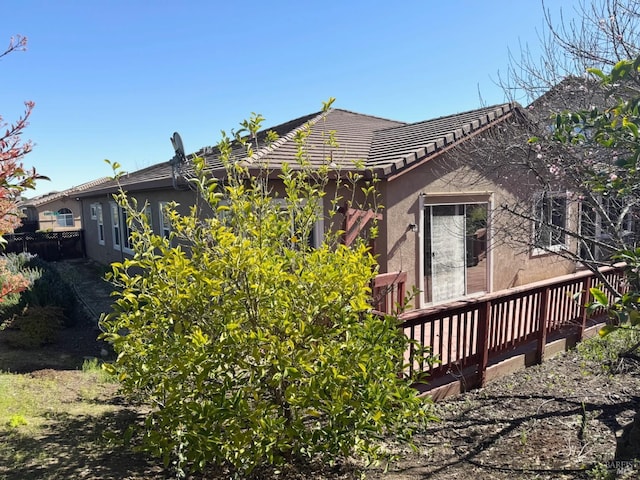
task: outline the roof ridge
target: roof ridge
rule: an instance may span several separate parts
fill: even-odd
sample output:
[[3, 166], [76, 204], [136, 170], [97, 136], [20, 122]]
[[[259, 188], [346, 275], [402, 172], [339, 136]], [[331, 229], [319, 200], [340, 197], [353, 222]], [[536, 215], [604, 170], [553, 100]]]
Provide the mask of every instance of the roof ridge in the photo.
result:
[[[250, 157], [245, 160], [249, 163], [254, 163], [273, 151], [285, 143], [293, 139], [298, 132], [305, 128], [310, 127], [318, 123], [320, 119], [326, 117], [330, 110], [320, 112], [314, 117], [304, 122], [283, 136], [280, 137], [270, 144], [260, 148]], [[294, 122], [299, 119], [305, 118], [307, 116], [301, 116], [296, 119], [265, 129], [265, 131], [273, 130], [279, 126]]]
[[375, 115], [367, 114], [365, 114], [346, 109], [338, 108], [333, 108], [329, 110], [338, 111], [340, 111], [360, 116], [361, 117], [366, 117], [381, 120], [388, 121], [405, 124], [406, 125], [410, 123], [402, 120], [396, 120], [388, 118]]

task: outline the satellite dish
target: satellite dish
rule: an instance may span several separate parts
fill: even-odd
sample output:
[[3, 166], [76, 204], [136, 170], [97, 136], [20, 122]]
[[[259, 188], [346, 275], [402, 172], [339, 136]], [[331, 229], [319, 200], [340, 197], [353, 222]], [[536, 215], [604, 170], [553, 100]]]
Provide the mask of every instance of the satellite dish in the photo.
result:
[[174, 149], [175, 153], [176, 154], [174, 158], [178, 163], [182, 163], [186, 161], [186, 157], [184, 148], [182, 140], [178, 132], [174, 132], [173, 136], [170, 139]]

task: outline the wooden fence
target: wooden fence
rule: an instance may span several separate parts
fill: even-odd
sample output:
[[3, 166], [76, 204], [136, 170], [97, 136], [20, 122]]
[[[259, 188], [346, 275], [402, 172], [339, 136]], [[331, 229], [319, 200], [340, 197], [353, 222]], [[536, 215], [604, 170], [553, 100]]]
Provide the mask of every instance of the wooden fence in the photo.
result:
[[4, 252], [9, 253], [29, 252], [37, 255], [47, 261], [54, 261], [73, 258], [81, 258], [85, 256], [83, 231], [42, 232], [28, 232], [5, 235], [7, 242]]
[[[401, 328], [409, 338], [430, 351], [440, 361], [433, 365], [418, 356], [414, 348], [406, 353], [410, 373], [423, 372], [428, 375], [429, 382], [453, 373], [458, 374], [466, 370], [475, 370], [476, 386], [481, 386], [485, 384], [487, 367], [493, 362], [516, 354], [518, 350], [526, 347], [535, 348], [536, 360], [542, 362], [547, 341], [552, 336], [562, 337], [577, 332], [580, 339], [588, 322], [596, 320], [597, 315], [588, 316], [585, 306], [589, 289], [601, 283], [592, 272], [585, 271], [461, 301], [407, 312], [400, 315]], [[404, 291], [404, 284], [391, 288], [386, 285], [388, 299], [379, 300], [379, 310], [390, 312], [390, 307], [397, 298], [397, 292]], [[610, 268], [600, 271], [613, 285], [622, 285], [621, 269]], [[380, 284], [386, 284], [392, 279], [405, 280], [399, 273], [388, 273], [381, 280]], [[599, 312], [600, 319], [604, 316], [604, 312]]]

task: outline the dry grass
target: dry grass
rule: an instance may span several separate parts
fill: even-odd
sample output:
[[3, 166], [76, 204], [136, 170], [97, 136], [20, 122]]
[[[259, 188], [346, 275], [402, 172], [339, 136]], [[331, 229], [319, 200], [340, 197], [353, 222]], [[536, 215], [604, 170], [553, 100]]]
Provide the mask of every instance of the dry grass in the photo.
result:
[[0, 373], [0, 479], [67, 479], [71, 478], [94, 479], [121, 479], [165, 478], [157, 475], [161, 471], [142, 456], [131, 452], [119, 440], [120, 434], [129, 423], [137, 420], [138, 411], [119, 402], [116, 383], [110, 382], [96, 369], [90, 368], [82, 371], [44, 369], [28, 374]]

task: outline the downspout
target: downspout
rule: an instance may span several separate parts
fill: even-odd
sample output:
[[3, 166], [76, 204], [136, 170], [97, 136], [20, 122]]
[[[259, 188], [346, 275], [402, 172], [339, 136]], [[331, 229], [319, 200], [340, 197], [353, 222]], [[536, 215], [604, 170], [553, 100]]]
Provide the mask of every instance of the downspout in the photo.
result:
[[418, 260], [418, 287], [419, 291], [418, 296], [417, 309], [424, 308], [424, 291], [425, 287], [424, 282], [424, 213], [425, 204], [424, 199], [424, 194], [421, 192], [418, 199], [418, 218], [417, 220], [418, 230], [416, 238], [418, 254], [417, 256]]
[[494, 195], [493, 193], [489, 196], [487, 208], [488, 212], [487, 217], [488, 217], [486, 246], [487, 273], [486, 271], [487, 279], [487, 294], [494, 291], [493, 283], [494, 279], [493, 264], [494, 233], [493, 225]]

